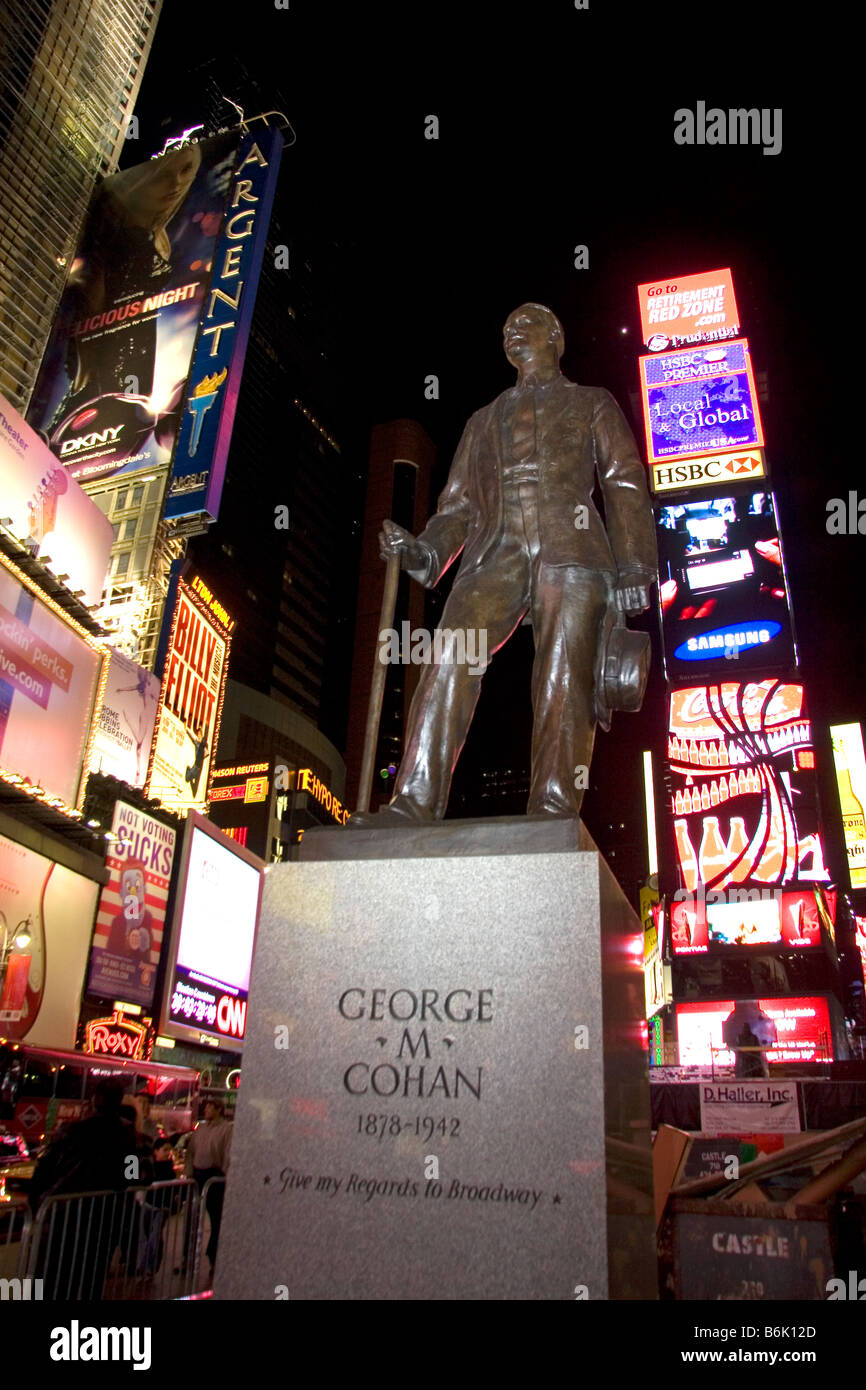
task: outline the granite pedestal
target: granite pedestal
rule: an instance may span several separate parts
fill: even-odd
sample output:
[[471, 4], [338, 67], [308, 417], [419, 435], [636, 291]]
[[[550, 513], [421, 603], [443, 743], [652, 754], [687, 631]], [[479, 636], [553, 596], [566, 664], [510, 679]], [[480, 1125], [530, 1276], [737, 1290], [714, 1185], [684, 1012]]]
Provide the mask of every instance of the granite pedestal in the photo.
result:
[[224, 1299], [558, 1299], [653, 1298], [657, 1293], [640, 923], [579, 821], [520, 817], [375, 831], [311, 831], [304, 837], [302, 861], [272, 867], [268, 872], [252, 979], [241, 1085], [214, 1290]]

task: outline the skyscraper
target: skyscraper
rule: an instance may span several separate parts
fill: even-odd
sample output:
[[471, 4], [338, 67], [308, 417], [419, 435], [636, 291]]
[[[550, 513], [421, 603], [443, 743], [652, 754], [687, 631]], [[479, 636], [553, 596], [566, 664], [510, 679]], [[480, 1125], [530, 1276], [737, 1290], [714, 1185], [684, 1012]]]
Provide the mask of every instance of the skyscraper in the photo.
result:
[[0, 182], [3, 191], [3, 214], [0, 220], [0, 390], [22, 414], [26, 410], [86, 209], [98, 177], [113, 173], [117, 167], [163, 0], [6, 0], [0, 37]]

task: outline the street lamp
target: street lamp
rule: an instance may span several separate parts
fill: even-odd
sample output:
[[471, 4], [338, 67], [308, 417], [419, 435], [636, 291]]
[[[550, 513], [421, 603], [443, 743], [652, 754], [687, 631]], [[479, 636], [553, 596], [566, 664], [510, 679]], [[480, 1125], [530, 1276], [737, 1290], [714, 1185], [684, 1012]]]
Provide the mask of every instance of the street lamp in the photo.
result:
[[0, 982], [5, 976], [9, 959], [14, 950], [24, 951], [31, 944], [30, 915], [19, 923], [10, 942], [10, 933], [4, 914], [0, 911]]

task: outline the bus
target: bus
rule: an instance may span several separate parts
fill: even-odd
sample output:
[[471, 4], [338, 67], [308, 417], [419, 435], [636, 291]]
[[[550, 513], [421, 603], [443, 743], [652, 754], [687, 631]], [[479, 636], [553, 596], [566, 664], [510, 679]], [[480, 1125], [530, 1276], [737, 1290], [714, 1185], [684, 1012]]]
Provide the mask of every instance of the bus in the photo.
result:
[[128, 1096], [146, 1089], [151, 1097], [151, 1117], [168, 1136], [193, 1129], [198, 1117], [199, 1073], [195, 1069], [138, 1060], [123, 1060], [96, 1054], [51, 1050], [0, 1040], [0, 1128], [19, 1134], [32, 1152], [47, 1144], [58, 1126], [80, 1119], [90, 1113], [90, 1101], [99, 1082], [118, 1078]]

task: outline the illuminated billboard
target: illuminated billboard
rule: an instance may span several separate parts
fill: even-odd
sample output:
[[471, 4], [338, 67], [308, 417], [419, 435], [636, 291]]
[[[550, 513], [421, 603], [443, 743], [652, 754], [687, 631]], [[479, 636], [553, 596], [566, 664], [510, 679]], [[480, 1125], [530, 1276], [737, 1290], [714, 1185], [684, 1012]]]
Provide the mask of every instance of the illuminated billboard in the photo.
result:
[[[795, 998], [774, 998], [751, 1001], [757, 1016], [763, 1015], [767, 1022], [760, 1035], [769, 1037], [771, 1044], [764, 1054], [768, 1063], [817, 1062], [834, 1060], [834, 1056], [828, 1002], [825, 996]], [[734, 1066], [736, 1059], [730, 1044], [731, 1028], [725, 1036], [725, 1024], [738, 1006], [733, 999], [719, 1001], [676, 1004], [676, 1017], [680, 1065], [701, 1065]], [[753, 1025], [752, 1030], [757, 1038], [759, 1034]]]
[[188, 1041], [217, 1041], [222, 1048], [241, 1051], [245, 1032], [248, 992], [261, 897], [264, 868], [262, 861], [224, 834], [203, 817], [194, 812], [188, 817], [178, 887], [160, 1033]]
[[270, 858], [270, 833], [276, 781], [272, 760], [254, 763], [223, 763], [212, 768], [208, 798], [208, 818], [226, 834], [264, 859]]
[[760, 449], [753, 449], [740, 453], [718, 455], [670, 463], [652, 463], [650, 469], [650, 481], [654, 493], [690, 491], [711, 486], [717, 488], [736, 482], [745, 482], [766, 477], [767, 473], [764, 452]]
[[99, 718], [108, 651], [37, 588], [13, 563], [0, 554], [0, 775], [25, 783], [43, 799], [75, 807], [81, 790], [82, 771], [89, 754], [92, 723]]
[[736, 661], [739, 668], [791, 668], [796, 660], [778, 523], [772, 493], [759, 491], [736, 496], [717, 496], [658, 506], [659, 586], [665, 665], [668, 677], [680, 677], [718, 669], [721, 663]]
[[740, 325], [730, 269], [724, 269], [646, 283], [638, 286], [642, 342], [652, 352], [698, 343], [723, 340], [737, 337]]
[[293, 771], [284, 769], [283, 786], [298, 793], [307, 792], [317, 801], [338, 824], [345, 825], [352, 812], [341, 804], [339, 799], [309, 767]]
[[681, 884], [691, 894], [699, 887], [721, 890], [737, 884], [807, 887], [830, 880], [824, 861], [818, 816], [812, 731], [802, 685], [770, 677], [749, 682], [729, 681], [674, 689], [670, 698], [668, 753], [671, 815]]
[[195, 341], [207, 300], [215, 248], [231, 188], [240, 133], [233, 132], [172, 151], [106, 178], [94, 194], [36, 386], [27, 419], [48, 441], [52, 451], [81, 483], [167, 467], [174, 449]]
[[860, 953], [861, 965], [862, 976], [866, 982], [866, 918], [859, 916], [855, 916], [855, 943]]
[[227, 216], [214, 254], [214, 268], [202, 325], [190, 373], [190, 387], [181, 424], [165, 511], [170, 520], [202, 515], [207, 520], [217, 519], [245, 353], [250, 331], [259, 275], [266, 243], [283, 142], [279, 129], [269, 128], [245, 137], [240, 147]]
[[112, 649], [108, 674], [99, 722], [94, 732], [90, 761], [90, 770], [112, 776], [137, 789], [144, 786], [152, 742], [160, 689], [160, 678], [135, 663], [116, 649]]
[[639, 358], [648, 461], [652, 464], [698, 455], [728, 454], [763, 446], [764, 441], [747, 339], [715, 345]]
[[234, 621], [198, 575], [187, 582], [180, 580], [165, 659], [146, 795], [159, 799], [166, 808], [180, 812], [206, 806], [209, 771], [217, 741]]
[[215, 768], [212, 774], [213, 782], [217, 785], [212, 785], [209, 794], [210, 803], [225, 801], [240, 801], [245, 804], [266, 802], [269, 796], [270, 778], [270, 763], [240, 765], [234, 764]]
[[19, 935], [26, 941], [24, 926], [29, 939], [25, 945], [13, 945], [0, 995], [0, 1036], [44, 1047], [74, 1048], [75, 1044], [83, 981], [100, 884], [0, 835], [0, 944], [13, 944]]
[[101, 892], [94, 933], [87, 987], [88, 995], [127, 1001], [149, 1007], [152, 1003], [156, 972], [160, 956], [175, 846], [175, 830], [147, 813], [119, 801], [114, 806], [112, 836], [105, 864], [111, 876]]
[[820, 944], [822, 923], [832, 919], [835, 909], [835, 893], [827, 893], [822, 900], [817, 889], [788, 892], [779, 889], [735, 888], [706, 893], [679, 890], [670, 905], [671, 939], [673, 952], [681, 955], [706, 953], [710, 950], [757, 946], [812, 947]]
[[831, 736], [839, 795], [847, 860], [852, 889], [866, 888], [866, 785], [866, 766], [861, 726], [858, 722], [844, 725], [831, 726]]
[[38, 435], [2, 396], [0, 396], [0, 476], [2, 480], [2, 506], [5, 526], [34, 558], [42, 560], [87, 607], [100, 603], [113, 539], [111, 522], [66, 471]]

